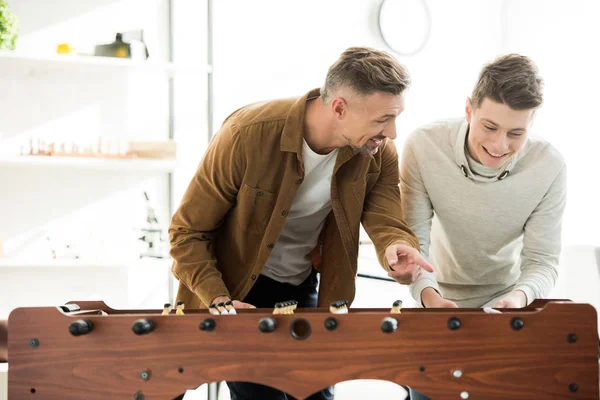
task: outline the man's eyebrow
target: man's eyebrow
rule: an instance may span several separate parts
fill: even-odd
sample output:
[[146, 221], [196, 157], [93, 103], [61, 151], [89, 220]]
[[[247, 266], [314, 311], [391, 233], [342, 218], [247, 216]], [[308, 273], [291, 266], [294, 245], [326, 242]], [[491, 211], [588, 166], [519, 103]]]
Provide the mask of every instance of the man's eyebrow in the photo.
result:
[[397, 116], [394, 114], [386, 114], [382, 116], [376, 119], [392, 118], [394, 118]]
[[483, 118], [481, 119], [491, 124], [498, 126], [498, 124], [493, 121], [486, 118]]
[[[515, 129], [511, 129], [510, 132], [524, 132], [527, 130], [524, 128], [513, 128]], [[498, 126], [496, 123], [486, 118], [483, 118], [481, 119], [493, 125]]]

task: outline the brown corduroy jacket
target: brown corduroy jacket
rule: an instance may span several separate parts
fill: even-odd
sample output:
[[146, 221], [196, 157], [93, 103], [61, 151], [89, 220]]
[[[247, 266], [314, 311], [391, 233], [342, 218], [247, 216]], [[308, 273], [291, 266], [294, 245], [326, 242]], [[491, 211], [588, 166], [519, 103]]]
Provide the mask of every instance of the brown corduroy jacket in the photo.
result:
[[[241, 301], [251, 289], [268, 258], [286, 222], [286, 217], [303, 178], [302, 150], [306, 100], [320, 95], [316, 89], [299, 98], [278, 100], [248, 106], [236, 111], [226, 119], [218, 134], [214, 137], [171, 222], [169, 232], [173, 262], [172, 272], [179, 281], [177, 300], [184, 301], [187, 308], [207, 307], [216, 296], [227, 296]], [[386, 139], [374, 156], [355, 155], [349, 146], [339, 149], [331, 181], [332, 210], [321, 233], [317, 269], [320, 273], [319, 292], [319, 306], [325, 306], [335, 300], [354, 300], [360, 226], [361, 222], [375, 246], [380, 263], [388, 271], [389, 266], [385, 258], [385, 248], [401, 240], [418, 249], [418, 240], [403, 221], [400, 199], [398, 157], [394, 144]]]

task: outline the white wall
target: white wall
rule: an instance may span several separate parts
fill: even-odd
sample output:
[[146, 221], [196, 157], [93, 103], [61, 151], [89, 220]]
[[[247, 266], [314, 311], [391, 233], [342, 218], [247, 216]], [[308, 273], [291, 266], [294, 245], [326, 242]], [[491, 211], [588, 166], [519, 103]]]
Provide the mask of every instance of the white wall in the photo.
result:
[[565, 244], [600, 246], [600, 187], [599, 183], [600, 165], [597, 161], [598, 148], [600, 148], [600, 128], [597, 121], [597, 114], [600, 107], [600, 81], [597, 77], [600, 58], [600, 27], [597, 23], [597, 18], [600, 14], [600, 3], [596, 1], [576, 0], [567, 2], [535, 0], [519, 1], [508, 0], [507, 5], [507, 35], [504, 50], [508, 52], [520, 52], [530, 55], [538, 64], [545, 79], [545, 103], [535, 120], [535, 129], [537, 133], [554, 143], [565, 156], [568, 167], [568, 195], [564, 234]]
[[174, 103], [175, 111], [174, 132], [178, 145], [178, 168], [174, 177], [173, 190], [174, 208], [177, 208], [184, 193], [205, 151], [208, 141], [208, 75], [206, 71], [212, 68], [208, 66], [207, 53], [207, 0], [174, 0], [173, 5], [173, 50], [174, 62], [178, 65], [198, 67], [191, 73], [184, 73], [176, 75], [174, 81]]
[[[250, 102], [280, 97], [297, 96], [322, 85], [328, 68], [346, 47], [364, 45], [387, 50], [377, 30], [377, 14], [380, 0], [339, 0], [323, 1], [313, 0], [280, 2], [275, 0], [255, 1], [224, 0], [215, 2], [214, 22], [215, 74], [215, 131], [229, 113]], [[408, 67], [413, 79], [406, 110], [398, 119], [399, 143], [409, 131], [431, 119], [462, 115], [465, 101], [481, 65], [499, 52], [502, 36], [500, 13], [502, 1], [498, 0], [484, 2], [473, 0], [447, 1], [428, 1], [433, 21], [431, 38], [423, 52], [411, 57], [397, 57]]]

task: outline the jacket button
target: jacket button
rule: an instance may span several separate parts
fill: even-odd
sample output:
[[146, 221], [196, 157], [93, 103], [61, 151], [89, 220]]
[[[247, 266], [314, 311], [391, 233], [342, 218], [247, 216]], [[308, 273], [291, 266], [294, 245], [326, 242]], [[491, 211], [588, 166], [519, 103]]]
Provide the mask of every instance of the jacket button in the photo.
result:
[[270, 249], [273, 249], [274, 248], [274, 244], [272, 243], [270, 243], [266, 246]]
[[258, 197], [262, 197], [264, 196], [264, 192], [262, 191], [256, 191], [256, 196]]
[[288, 214], [289, 212], [287, 210], [283, 210], [281, 214], [281, 215], [285, 217], [289, 215]]
[[301, 178], [296, 181], [297, 184], [301, 184], [303, 181], [303, 179]]
[[256, 280], [256, 275], [253, 274], [251, 277], [252, 280]]

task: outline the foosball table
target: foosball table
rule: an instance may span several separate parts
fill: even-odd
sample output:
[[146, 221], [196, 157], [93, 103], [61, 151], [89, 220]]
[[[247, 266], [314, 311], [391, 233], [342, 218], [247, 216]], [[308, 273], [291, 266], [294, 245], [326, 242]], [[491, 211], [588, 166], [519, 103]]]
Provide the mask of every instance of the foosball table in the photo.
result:
[[[181, 303], [176, 309], [138, 310], [115, 310], [100, 302], [72, 302], [60, 307], [18, 308], [11, 313], [7, 324], [0, 324], [0, 359], [8, 359], [8, 399], [103, 399], [159, 400], [180, 398], [183, 393], [204, 383], [228, 380], [260, 383], [282, 390], [300, 399], [339, 382], [358, 379], [385, 380], [408, 386], [434, 399], [599, 399], [599, 379], [597, 314], [593, 306], [562, 300], [539, 300], [522, 309], [487, 310], [479, 309], [402, 309], [397, 302], [391, 309], [348, 309], [342, 301], [327, 309], [295, 309], [293, 302], [278, 305], [272, 309], [231, 310], [230, 306], [208, 309], [185, 309]], [[8, 340], [3, 342], [3, 331], [8, 330]]]

